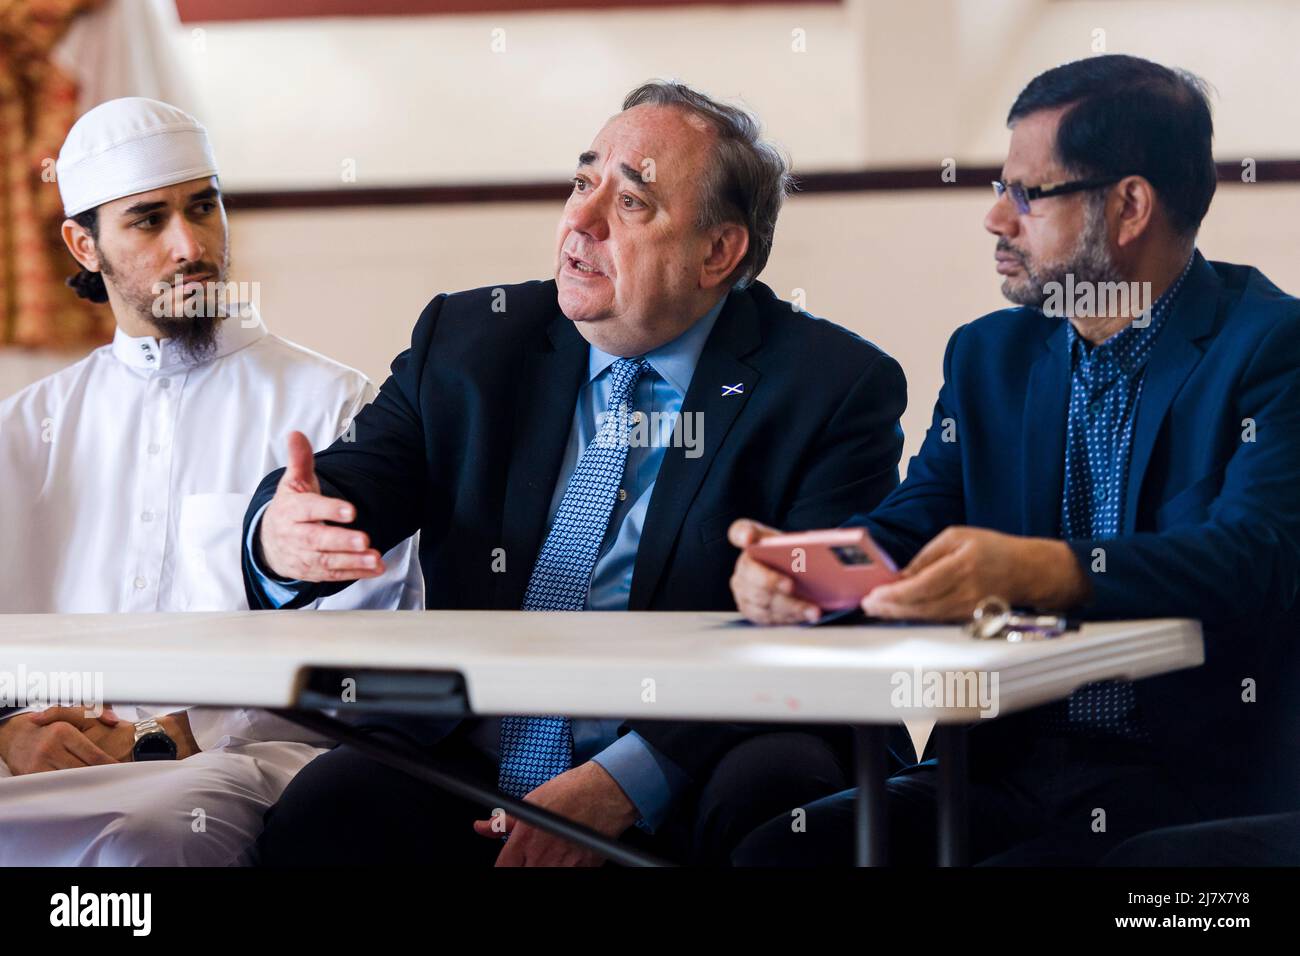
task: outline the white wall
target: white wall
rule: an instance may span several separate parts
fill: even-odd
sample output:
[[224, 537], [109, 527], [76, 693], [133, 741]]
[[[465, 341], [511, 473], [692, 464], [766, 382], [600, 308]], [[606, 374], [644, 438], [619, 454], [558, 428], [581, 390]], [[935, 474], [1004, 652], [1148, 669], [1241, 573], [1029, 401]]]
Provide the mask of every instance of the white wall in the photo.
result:
[[[340, 184], [343, 160], [354, 159], [358, 185], [436, 181], [526, 180], [563, 177], [628, 90], [653, 77], [678, 77], [724, 97], [741, 98], [764, 114], [806, 167], [856, 165], [863, 157], [862, 84], [852, 7], [663, 8], [609, 13], [586, 10], [540, 14], [270, 21], [192, 26], [188, 54], [198, 79], [204, 120], [212, 131], [227, 188], [289, 188]], [[805, 30], [807, 53], [792, 52], [792, 30]]]
[[940, 164], [948, 156], [965, 163], [1000, 163], [1005, 145], [1004, 117], [1019, 88], [1041, 70], [1097, 51], [1133, 53], [1199, 72], [1217, 88], [1217, 154], [1230, 158], [1300, 156], [1300, 97], [1284, 94], [1295, 86], [1295, 52], [1300, 46], [1300, 4], [1287, 0], [848, 0], [836, 5], [711, 8], [653, 7], [635, 11], [271, 21], [187, 25], [176, 38], [194, 75], [201, 117], [213, 133], [227, 189], [341, 186], [344, 160], [354, 160], [358, 186], [408, 182], [516, 181], [563, 177], [626, 91], [650, 77], [674, 76], [755, 109], [801, 170]]

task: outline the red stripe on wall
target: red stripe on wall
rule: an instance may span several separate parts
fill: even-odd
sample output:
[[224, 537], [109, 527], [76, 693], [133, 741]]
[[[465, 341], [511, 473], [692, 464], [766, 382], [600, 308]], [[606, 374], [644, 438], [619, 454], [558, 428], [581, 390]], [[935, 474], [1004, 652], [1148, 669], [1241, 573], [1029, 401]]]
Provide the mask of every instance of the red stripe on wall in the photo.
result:
[[774, 5], [831, 5], [841, 0], [176, 0], [181, 21], [191, 22], [322, 17], [401, 16], [484, 13], [542, 12], [569, 9], [646, 9], [660, 7]]

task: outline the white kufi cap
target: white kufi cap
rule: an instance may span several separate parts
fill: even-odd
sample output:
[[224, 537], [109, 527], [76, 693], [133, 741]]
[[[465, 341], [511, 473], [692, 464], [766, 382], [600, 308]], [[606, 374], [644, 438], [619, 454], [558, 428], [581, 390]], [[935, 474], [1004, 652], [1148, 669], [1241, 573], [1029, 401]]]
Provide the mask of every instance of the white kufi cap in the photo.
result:
[[65, 215], [69, 217], [116, 199], [183, 182], [217, 175], [217, 168], [205, 128], [190, 115], [166, 103], [139, 97], [126, 97], [105, 102], [81, 116], [70, 131], [57, 159], [56, 172]]

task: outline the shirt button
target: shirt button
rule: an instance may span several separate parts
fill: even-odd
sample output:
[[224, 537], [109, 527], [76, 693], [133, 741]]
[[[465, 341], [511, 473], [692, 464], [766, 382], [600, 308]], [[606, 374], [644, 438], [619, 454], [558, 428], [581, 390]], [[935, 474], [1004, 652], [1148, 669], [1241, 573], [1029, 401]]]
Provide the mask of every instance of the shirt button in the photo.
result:
[[618, 491], [618, 501], [625, 501], [627, 498], [627, 490], [621, 487]]
[[170, 379], [164, 378], [159, 380], [159, 387], [163, 389], [169, 389], [171, 383]]
[[160, 452], [161, 448], [158, 443], [150, 443], [147, 448], [148, 454], [152, 455], [156, 455]]
[[154, 513], [150, 510], [146, 510], [141, 513], [140, 518], [141, 522], [151, 522], [154, 517]]
[[135, 589], [142, 590], [146, 587], [147, 583], [146, 579], [142, 577], [135, 577], [133, 584]]

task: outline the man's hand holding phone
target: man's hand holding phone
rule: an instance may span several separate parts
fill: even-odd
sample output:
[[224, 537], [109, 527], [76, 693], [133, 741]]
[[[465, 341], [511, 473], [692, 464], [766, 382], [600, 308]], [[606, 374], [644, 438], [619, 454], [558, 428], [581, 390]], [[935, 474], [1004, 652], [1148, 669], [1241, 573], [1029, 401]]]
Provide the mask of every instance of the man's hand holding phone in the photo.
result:
[[743, 518], [729, 528], [729, 540], [743, 551], [730, 584], [740, 609], [755, 623], [774, 624], [811, 623], [821, 619], [822, 612], [854, 609], [872, 589], [898, 578], [897, 570], [891, 559], [871, 539], [865, 528], [829, 529], [785, 534]]
[[832, 532], [810, 532], [800, 536], [811, 541], [807, 551], [841, 548], [836, 565], [823, 560], [817, 575], [801, 583], [799, 569], [779, 570], [770, 560], [775, 548], [783, 549], [785, 567], [789, 567], [790, 546], [780, 531], [742, 518], [731, 525], [728, 540], [742, 551], [730, 584], [738, 608], [745, 617], [758, 624], [791, 624], [817, 621], [831, 605], [845, 606], [834, 598], [865, 584], [859, 604], [868, 615], [879, 618], [945, 621], [966, 621], [980, 600], [995, 593], [1015, 605], [1062, 611], [1072, 610], [1087, 600], [1090, 589], [1086, 576], [1066, 544], [1060, 540], [1009, 535], [978, 528], [952, 527], [935, 536], [903, 570], [891, 575], [866, 575], [853, 551], [846, 552], [829, 537], [847, 531], [861, 531], [869, 545], [861, 548], [878, 567], [883, 561], [892, 572], [892, 563], [862, 529], [838, 529]]
[[754, 623], [768, 625], [793, 624], [820, 620], [822, 611], [816, 604], [795, 595], [795, 583], [792, 576], [780, 573], [757, 560], [749, 551], [753, 545], [781, 534], [778, 530], [748, 519], [740, 519], [732, 523], [728, 531], [728, 538], [732, 545], [741, 549], [730, 584], [738, 609], [748, 619]]

